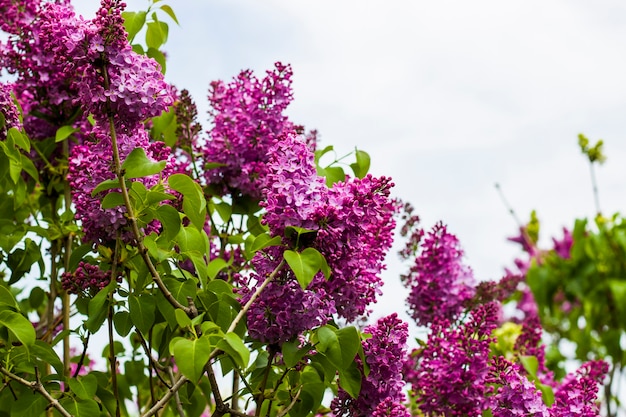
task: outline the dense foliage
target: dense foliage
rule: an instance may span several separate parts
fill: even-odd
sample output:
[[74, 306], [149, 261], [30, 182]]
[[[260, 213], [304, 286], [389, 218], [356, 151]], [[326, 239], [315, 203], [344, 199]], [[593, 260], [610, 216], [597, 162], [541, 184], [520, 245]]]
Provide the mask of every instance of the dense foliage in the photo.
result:
[[[0, 370], [5, 385], [0, 389], [0, 416], [171, 416], [571, 416], [597, 416], [597, 391], [608, 370], [607, 355], [616, 363], [625, 310], [618, 302], [600, 304], [587, 287], [564, 288], [536, 283], [572, 268], [588, 269], [591, 245], [597, 257], [623, 242], [621, 222], [614, 218], [613, 234], [592, 239], [581, 222], [573, 232], [574, 245], [562, 243], [542, 259], [553, 271], [528, 269], [528, 284], [535, 291], [540, 308], [529, 297], [516, 299], [525, 282], [523, 274], [508, 273], [498, 282], [479, 282], [464, 262], [461, 244], [442, 222], [424, 231], [411, 205], [391, 197], [392, 179], [369, 175], [370, 156], [360, 149], [325, 166], [320, 162], [335, 152], [332, 147], [317, 149], [316, 133], [294, 123], [283, 113], [292, 100], [292, 68], [279, 62], [262, 77], [244, 70], [229, 82], [213, 81], [209, 93], [211, 128], [202, 129], [192, 97], [166, 82], [163, 48], [169, 30], [165, 18], [177, 22], [172, 8], [154, 0], [148, 11], [128, 12], [119, 0], [103, 0], [93, 20], [77, 16], [67, 0], [0, 0], [0, 27], [7, 37], [0, 47], [0, 62], [9, 82], [0, 84]], [[429, 333], [410, 350], [408, 327], [395, 313], [364, 326], [381, 289], [385, 258], [392, 244], [397, 221], [405, 245], [400, 255], [408, 264], [404, 280], [410, 316]], [[564, 377], [554, 372], [542, 341], [540, 318], [547, 322], [549, 331], [574, 340], [573, 329], [560, 330], [565, 320], [586, 317], [589, 345], [580, 346], [579, 358], [589, 362]], [[573, 316], [544, 314], [557, 293], [571, 303]], [[617, 275], [607, 273], [604, 287], [616, 300], [626, 292]], [[616, 328], [609, 341], [596, 331], [604, 325]], [[608, 349], [590, 357], [600, 344]], [[515, 314], [502, 306], [516, 304]]]

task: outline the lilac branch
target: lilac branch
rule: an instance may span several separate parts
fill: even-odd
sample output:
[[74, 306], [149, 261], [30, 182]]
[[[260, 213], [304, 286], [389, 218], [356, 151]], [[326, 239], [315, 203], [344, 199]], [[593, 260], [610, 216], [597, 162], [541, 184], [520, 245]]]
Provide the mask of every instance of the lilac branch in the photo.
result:
[[50, 394], [40, 382], [37, 373], [35, 381], [29, 381], [19, 376], [14, 374], [7, 370], [3, 367], [0, 367], [0, 372], [6, 376], [18, 382], [23, 385], [28, 387], [44, 396], [51, 406], [57, 410], [62, 416], [67, 417], [72, 417], [72, 415], [61, 405], [59, 401]]

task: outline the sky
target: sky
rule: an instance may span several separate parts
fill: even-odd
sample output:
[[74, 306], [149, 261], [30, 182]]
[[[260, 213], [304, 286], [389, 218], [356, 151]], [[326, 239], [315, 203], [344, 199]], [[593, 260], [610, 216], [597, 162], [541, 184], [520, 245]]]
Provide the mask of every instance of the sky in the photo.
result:
[[[165, 49], [169, 57], [166, 78], [180, 89], [189, 89], [198, 104], [201, 122], [208, 128], [206, 95], [211, 80], [229, 80], [243, 69], [252, 69], [260, 77], [278, 61], [291, 64], [294, 71], [294, 100], [287, 113], [294, 122], [320, 131], [320, 146], [334, 145], [340, 155], [358, 147], [372, 155], [372, 174], [393, 177], [396, 185], [394, 195], [412, 203], [427, 229], [440, 219], [458, 236], [477, 279], [498, 279], [520, 251], [505, 238], [516, 234], [517, 226], [493, 185], [498, 182], [519, 218], [526, 221], [534, 208], [543, 224], [542, 243], [546, 245], [577, 217], [594, 216], [595, 210], [588, 164], [578, 149], [577, 136], [582, 132], [592, 140], [604, 139], [608, 161], [597, 170], [600, 203], [603, 214], [612, 214], [624, 208], [626, 164], [626, 4], [620, 1], [544, 0], [407, 1], [335, 0], [298, 1], [290, 0], [190, 0], [183, 2], [168, 2], [177, 14], [180, 26], [172, 24]], [[389, 255], [383, 296], [375, 311], [375, 316], [406, 309], [397, 302], [405, 293], [397, 277], [407, 269], [393, 253]], [[99, 5], [92, 0], [74, 4], [89, 19]], [[149, 2], [129, 0], [128, 11], [145, 10]]]

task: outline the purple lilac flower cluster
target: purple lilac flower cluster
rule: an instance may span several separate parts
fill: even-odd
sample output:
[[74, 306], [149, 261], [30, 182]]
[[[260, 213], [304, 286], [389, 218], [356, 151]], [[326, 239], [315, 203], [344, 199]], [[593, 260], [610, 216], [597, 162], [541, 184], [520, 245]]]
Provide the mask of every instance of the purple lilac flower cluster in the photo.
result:
[[[130, 233], [122, 230], [127, 222], [124, 207], [103, 210], [99, 207], [103, 195], [91, 196], [93, 189], [102, 181], [115, 178], [113, 171], [111, 130], [109, 118], [114, 122], [120, 156], [122, 160], [136, 147], [144, 148], [148, 157], [154, 160], [168, 160], [170, 166], [169, 171], [173, 171], [173, 158], [168, 158], [170, 151], [161, 143], [150, 143], [142, 122], [145, 118], [158, 115], [174, 102], [171, 88], [165, 83], [156, 62], [133, 52], [127, 42], [121, 15], [125, 3], [114, 0], [103, 0], [95, 20], [88, 21], [76, 16], [70, 7], [49, 3], [42, 13], [40, 38], [64, 73], [77, 94], [77, 102], [84, 110], [94, 116], [96, 125], [86, 141], [70, 150], [68, 179], [73, 192], [77, 219], [81, 220], [86, 241], [104, 243], [117, 238], [117, 231], [122, 231], [123, 239], [130, 240]], [[141, 178], [147, 188], [157, 183], [158, 177]]]
[[325, 257], [332, 272], [331, 276], [327, 281], [320, 272], [311, 283], [310, 289], [319, 292], [323, 291], [330, 297], [339, 315], [351, 322], [366, 313], [368, 305], [374, 302], [382, 284], [379, 274], [383, 267], [384, 256], [392, 242], [394, 204], [389, 198], [389, 191], [393, 184], [388, 177], [375, 178], [369, 175], [362, 179], [350, 179], [345, 182], [339, 182], [329, 189], [324, 180], [316, 175], [313, 152], [303, 140], [293, 133], [276, 141], [271, 153], [265, 198], [261, 204], [266, 210], [263, 220], [274, 236], [282, 236], [287, 245], [296, 245], [285, 234], [286, 226], [293, 226], [311, 230], [315, 236], [305, 245], [315, 248]]
[[[94, 294], [109, 284], [111, 280], [111, 271], [105, 271], [94, 265], [81, 261], [74, 272], [65, 272], [62, 274], [61, 281], [62, 288], [70, 294]], [[122, 277], [118, 276], [116, 279], [120, 282]]]
[[377, 321], [377, 323], [366, 327], [362, 332], [371, 334], [371, 337], [362, 342], [363, 349], [369, 372], [366, 376], [360, 357], [355, 359], [363, 376], [361, 388], [358, 397], [354, 399], [341, 389], [331, 404], [331, 408], [335, 416], [350, 416], [357, 417], [371, 415], [372, 410], [376, 410], [377, 415], [383, 416], [387, 415], [402, 416], [409, 415], [403, 404], [405, 397], [403, 390], [405, 383], [402, 377], [403, 360], [406, 355], [406, 344], [408, 336], [408, 324], [399, 319], [395, 313]]
[[446, 318], [452, 321], [463, 309], [465, 303], [473, 297], [475, 291], [473, 274], [470, 268], [462, 263], [463, 252], [456, 236], [448, 232], [445, 225], [438, 223], [426, 236], [421, 244], [421, 250], [408, 274], [402, 277], [405, 285], [411, 290], [407, 300], [411, 315], [416, 321], [418, 325], [427, 326], [436, 318]]
[[0, 112], [3, 118], [3, 122], [0, 126], [0, 141], [5, 140], [9, 129], [13, 127], [21, 128], [21, 125], [19, 117], [19, 113], [11, 95], [12, 87], [8, 84], [0, 83]]
[[71, 80], [73, 86], [77, 91], [78, 101], [86, 112], [91, 113], [101, 123], [106, 123], [109, 116], [113, 116], [117, 129], [125, 129], [132, 130], [147, 118], [158, 115], [174, 103], [174, 95], [172, 89], [164, 80], [157, 63], [152, 59], [134, 52], [127, 41], [121, 14], [125, 4], [118, 0], [103, 0], [94, 20], [88, 21], [76, 17], [71, 9], [54, 5], [49, 6], [43, 16], [45, 23], [42, 27], [41, 39], [50, 46], [50, 51]]
[[571, 416], [588, 417], [599, 417], [599, 406], [597, 402], [598, 386], [602, 384], [610, 366], [605, 361], [599, 360], [584, 363], [576, 372], [567, 375], [555, 391], [555, 401], [551, 408], [551, 417], [567, 417]]
[[[93, 132], [95, 141], [74, 147], [69, 158], [69, 170], [67, 178], [72, 190], [76, 216], [82, 223], [85, 241], [104, 244], [116, 239], [118, 231], [122, 233], [120, 237], [127, 241], [132, 241], [132, 233], [124, 228], [128, 223], [126, 216], [126, 208], [122, 206], [105, 209], [101, 208], [101, 199], [107, 194], [115, 190], [107, 190], [92, 197], [92, 192], [100, 182], [116, 178], [112, 168], [112, 155], [110, 134], [96, 127]], [[120, 158], [124, 159], [136, 146], [144, 148], [148, 157], [154, 160], [162, 160], [170, 158], [169, 149], [164, 146], [162, 142], [149, 142], [148, 133], [143, 127], [137, 125], [137, 130], [128, 134], [122, 133], [117, 135]], [[149, 188], [158, 182], [159, 176], [149, 176], [141, 179], [145, 186]], [[147, 235], [159, 226], [155, 223], [151, 223], [144, 231]], [[172, 173], [171, 167], [162, 174], [166, 176]]]
[[[302, 289], [290, 270], [286, 267], [278, 271], [274, 280], [267, 285], [261, 294], [251, 306], [247, 314], [248, 330], [250, 336], [265, 343], [272, 344], [280, 344], [307, 330], [326, 324], [332, 314], [336, 311], [334, 306], [323, 289], [316, 291], [309, 289]], [[255, 270], [251, 278], [256, 280], [256, 285], [260, 285], [279, 266], [283, 253], [283, 248], [277, 246], [269, 248], [266, 252], [258, 252], [252, 261]], [[242, 287], [240, 291], [242, 304], [247, 303], [255, 288]]]
[[[0, 28], [8, 34], [5, 42], [0, 41], [0, 67], [16, 77], [14, 92], [23, 110], [25, 130], [32, 140], [42, 140], [54, 136], [56, 129], [62, 125], [80, 121], [80, 109], [71, 100], [75, 93], [63, 68], [50, 52], [51, 45], [42, 39], [43, 28], [49, 20], [62, 19], [68, 15], [69, 3], [63, 0], [48, 2], [39, 0], [19, 1], [0, 1]], [[55, 39], [54, 43], [64, 43], [66, 39]], [[55, 158], [48, 156], [48, 161], [54, 163]], [[51, 13], [52, 8], [58, 10], [57, 14]], [[42, 166], [37, 157], [35, 163]]]
[[0, 0], [0, 29], [5, 32], [10, 33], [18, 33], [25, 27], [33, 21], [39, 10], [40, 0], [24, 0], [20, 1], [10, 0]]
[[541, 393], [527, 377], [525, 372], [519, 364], [514, 364], [501, 357], [493, 357], [487, 382], [494, 385], [495, 392], [489, 397], [488, 402], [494, 417], [513, 417], [518, 416], [541, 417], [548, 417], [551, 415], [547, 407], [543, 401]]
[[262, 79], [257, 79], [251, 71], [243, 71], [229, 84], [219, 81], [212, 82], [209, 98], [213, 127], [209, 133], [210, 137], [203, 150], [203, 156], [206, 163], [219, 165], [203, 172], [207, 185], [214, 185], [223, 194], [244, 195], [260, 199], [265, 177], [268, 169], [267, 164], [272, 146], [277, 138], [296, 131], [296, 127], [288, 119], [283, 112], [292, 100], [292, 68], [277, 62], [273, 71], [267, 71], [267, 75]]
[[499, 306], [495, 303], [488, 303], [473, 310], [468, 321], [454, 326], [446, 318], [435, 318], [431, 325], [431, 333], [424, 347], [414, 351], [405, 364], [405, 379], [412, 384], [412, 390], [417, 399], [421, 411], [427, 416], [480, 416], [485, 406], [485, 385], [489, 370], [490, 344], [493, 340], [491, 333], [497, 326], [499, 318]]

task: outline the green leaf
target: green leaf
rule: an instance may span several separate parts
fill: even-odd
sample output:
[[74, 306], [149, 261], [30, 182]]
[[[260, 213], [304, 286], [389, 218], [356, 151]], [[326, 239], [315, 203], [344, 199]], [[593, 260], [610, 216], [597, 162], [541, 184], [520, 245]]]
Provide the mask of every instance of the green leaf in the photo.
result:
[[76, 377], [78, 378], [70, 378], [68, 382], [71, 390], [78, 398], [85, 400], [92, 400], [97, 390], [97, 381], [96, 377], [92, 374], [87, 374], [87, 375]]
[[114, 315], [113, 320], [114, 326], [117, 332], [120, 336], [125, 337], [129, 334], [132, 329], [133, 323], [131, 319], [130, 313], [123, 311], [119, 311]]
[[22, 167], [23, 170], [32, 178], [36, 180], [40, 179], [39, 178], [39, 173], [37, 169], [32, 161], [29, 157], [29, 156], [23, 154], [21, 155], [20, 156], [20, 160]]
[[169, 186], [183, 195], [183, 211], [195, 227], [199, 230], [203, 230], [206, 218], [206, 201], [202, 189], [199, 184], [190, 177], [183, 174], [173, 174], [168, 179]]
[[298, 339], [293, 341], [289, 341], [282, 343], [281, 350], [285, 364], [289, 368], [294, 367], [309, 351], [312, 348], [308, 344], [301, 348], [299, 348], [300, 342]]
[[[167, 40], [168, 32], [168, 25], [164, 22], [154, 21], [147, 24], [146, 39], [146, 43], [149, 48], [159, 49]], [[157, 15], [153, 14], [153, 18]]]
[[30, 142], [27, 136], [22, 133], [18, 128], [12, 126], [7, 133], [7, 136], [10, 136], [14, 143], [20, 148], [27, 152], [30, 152], [31, 148]]
[[67, 399], [62, 401], [62, 404], [67, 411], [74, 417], [92, 417], [100, 415], [100, 409], [97, 402], [92, 399], [84, 400]]
[[346, 176], [344, 170], [340, 167], [331, 166], [324, 168], [318, 168], [318, 175], [326, 178], [326, 184], [330, 189], [335, 183], [345, 181]]
[[92, 251], [93, 245], [92, 243], [88, 243], [82, 245], [77, 248], [72, 250], [70, 261], [68, 269], [72, 271], [76, 269], [80, 261], [83, 260], [86, 255]]
[[107, 190], [116, 188], [119, 189], [120, 187], [120, 183], [118, 179], [111, 179], [100, 182], [92, 191], [90, 196], [94, 197], [99, 193]]
[[529, 356], [523, 355], [519, 358], [521, 363], [524, 368], [533, 379], [537, 378], [538, 366], [538, 359], [534, 356]]
[[165, 239], [169, 241], [173, 240], [179, 232], [181, 225], [181, 217], [179, 213], [175, 208], [170, 205], [164, 204], [166, 205], [160, 205], [156, 210], [156, 217], [161, 223], [164, 229], [163, 233], [160, 234]]
[[136, 35], [141, 29], [145, 23], [146, 17], [146, 11], [140, 11], [138, 12], [123, 12], [122, 16], [124, 20], [124, 26], [128, 34], [129, 43], [132, 43], [132, 41]]
[[189, 317], [184, 311], [178, 308], [176, 309], [175, 310], [175, 315], [177, 323], [181, 328], [190, 328], [192, 325], [191, 319]]
[[2, 285], [0, 285], [0, 305], [5, 305], [13, 308], [18, 309], [18, 305], [16, 300], [12, 293], [11, 293], [10, 289]]
[[97, 293], [95, 297], [89, 301], [88, 310], [88, 317], [84, 324], [85, 329], [86, 329], [92, 333], [95, 333], [99, 330], [107, 316], [108, 308], [108, 295], [113, 289], [114, 282], [111, 283]]
[[228, 222], [231, 218], [233, 209], [231, 205], [227, 203], [223, 202], [219, 203], [214, 204], [215, 211], [217, 211], [220, 217], [224, 222]]
[[551, 407], [555, 400], [553, 388], [548, 385], [542, 384], [537, 381], [536, 386], [538, 389], [542, 394], [542, 398], [544, 403], [547, 407]]
[[31, 352], [35, 357], [52, 366], [60, 376], [63, 374], [64, 367], [58, 355], [49, 344], [44, 342], [40, 340], [37, 340], [34, 345], [30, 347]]
[[170, 6], [166, 5], [163, 5], [159, 8], [169, 15], [176, 24], [180, 24], [179, 23], [175, 14], [173, 10]]
[[361, 388], [362, 376], [360, 371], [357, 367], [355, 362], [352, 362], [350, 366], [346, 370], [340, 369], [338, 370], [339, 376], [339, 384], [352, 398], [357, 398]]
[[147, 335], [151, 326], [154, 324], [155, 319], [156, 301], [154, 297], [150, 295], [143, 295], [138, 297], [134, 295], [129, 296], [129, 308], [132, 322], [138, 330]]
[[214, 280], [220, 271], [221, 271], [229, 266], [227, 262], [224, 259], [220, 258], [216, 258], [212, 260], [211, 260], [208, 265], [207, 270], [208, 277], [212, 280]]
[[270, 237], [268, 233], [262, 233], [255, 238], [249, 251], [253, 253], [271, 246], [276, 246], [281, 244], [281, 240], [280, 236]]
[[184, 305], [188, 305], [188, 300], [189, 298], [193, 299], [195, 297], [197, 290], [197, 281], [194, 279], [188, 279], [184, 281], [180, 281], [176, 279], [170, 278], [165, 278], [164, 283], [171, 293], [175, 299]]
[[334, 151], [334, 146], [330, 145], [321, 150], [316, 150], [314, 155], [314, 161], [317, 167], [318, 165], [319, 167], [319, 162], [322, 157], [326, 154], [330, 152]]
[[58, 129], [57, 130], [55, 136], [55, 142], [57, 143], [62, 141], [66, 139], [74, 133], [80, 130], [80, 129], [72, 127], [73, 126], [63, 126]]
[[336, 331], [333, 327], [327, 325], [319, 328], [316, 333], [317, 338], [319, 342], [317, 346], [318, 352], [323, 353], [335, 367], [345, 369], [350, 363], [354, 361], [354, 357], [347, 363], [343, 362], [342, 349]]
[[143, 148], [134, 148], [122, 164], [122, 168], [124, 171], [125, 178], [129, 179], [145, 177], [160, 173], [166, 167], [166, 161], [153, 161], [148, 158]]
[[[626, 300], [626, 281], [615, 279], [610, 279], [608, 283], [609, 288], [613, 296], [613, 300]], [[616, 302], [615, 305], [617, 310], [619, 314], [619, 321], [622, 323], [626, 323], [626, 305], [622, 302]]]
[[231, 332], [226, 334], [225, 334], [223, 339], [217, 343], [217, 348], [221, 349], [231, 357], [236, 365], [241, 369], [245, 369], [248, 365], [250, 357], [250, 352], [241, 339], [237, 334]]
[[24, 391], [11, 408], [11, 416], [18, 417], [40, 417], [48, 405], [47, 400], [41, 395], [34, 392]]
[[190, 252], [194, 251], [200, 254], [207, 253], [207, 242], [208, 238], [203, 230], [201, 232], [196, 228], [187, 226], [189, 227], [181, 227], [175, 241], [178, 245], [182, 253], [183, 252]]
[[208, 337], [204, 336], [194, 341], [182, 338], [175, 339], [172, 348], [172, 352], [176, 361], [177, 366], [182, 373], [184, 375], [194, 383], [198, 381], [204, 372], [204, 368], [210, 357], [211, 349]]
[[35, 343], [36, 337], [35, 329], [30, 321], [20, 314], [10, 310], [0, 311], [0, 325], [9, 329], [24, 346], [29, 347]]
[[367, 174], [369, 170], [370, 166], [370, 158], [369, 154], [365, 152], [360, 150], [356, 150], [355, 153], [356, 158], [356, 162], [350, 165], [350, 166], [354, 173], [357, 178], [364, 178]]
[[339, 329], [336, 332], [338, 343], [341, 348], [342, 363], [346, 365], [354, 361], [357, 354], [362, 345], [361, 344], [361, 339], [357, 330], [354, 326], [351, 326]]
[[330, 270], [323, 255], [320, 252], [313, 248], [309, 247], [301, 252], [286, 250], [284, 253], [284, 258], [287, 262], [296, 276], [296, 278], [303, 289], [306, 289], [317, 273], [321, 270], [327, 277], [330, 273]]
[[[34, 309], [37, 309], [42, 305], [46, 295], [45, 291], [42, 288], [38, 287], [34, 287], [31, 291], [28, 298], [30, 307]], [[2, 303], [1, 299], [0, 298], [0, 303]]]
[[150, 132], [152, 137], [155, 141], [162, 141], [171, 148], [175, 146], [178, 140], [176, 133], [177, 127], [177, 119], [174, 111], [163, 111], [160, 115], [152, 118], [152, 127]]
[[102, 200], [101, 205], [102, 209], [108, 209], [120, 206], [124, 206], [125, 202], [122, 193], [118, 192], [111, 192], [106, 194]]

